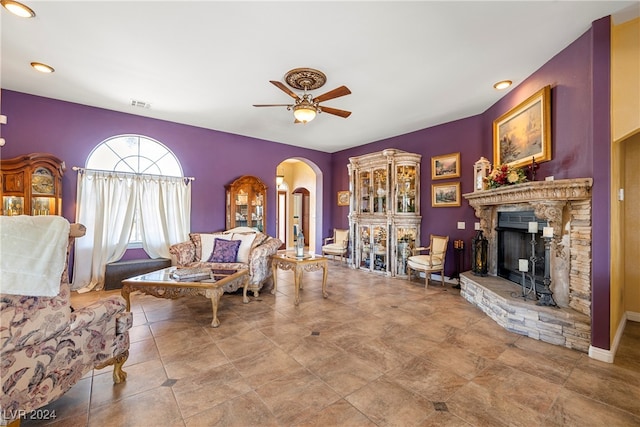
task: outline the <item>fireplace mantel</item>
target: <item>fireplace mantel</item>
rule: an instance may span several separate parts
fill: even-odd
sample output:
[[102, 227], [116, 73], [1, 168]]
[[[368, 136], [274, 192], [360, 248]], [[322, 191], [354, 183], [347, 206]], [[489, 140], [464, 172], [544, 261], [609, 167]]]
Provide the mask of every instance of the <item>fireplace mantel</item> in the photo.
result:
[[568, 179], [548, 181], [534, 181], [464, 194], [463, 196], [475, 210], [476, 215], [480, 220], [480, 226], [486, 236], [491, 235], [493, 208], [499, 206], [517, 205], [521, 208], [524, 203], [529, 205], [538, 218], [548, 221], [549, 225], [554, 228], [555, 243], [559, 245], [562, 234], [563, 221], [562, 216], [564, 207], [569, 201], [591, 199], [592, 178], [578, 178], [576, 179]]

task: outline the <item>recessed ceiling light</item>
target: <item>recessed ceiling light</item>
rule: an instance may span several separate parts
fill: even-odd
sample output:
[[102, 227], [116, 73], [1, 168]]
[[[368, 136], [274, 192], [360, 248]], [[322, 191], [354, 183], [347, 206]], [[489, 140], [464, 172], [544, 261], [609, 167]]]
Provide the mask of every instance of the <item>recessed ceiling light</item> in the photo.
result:
[[504, 80], [494, 84], [493, 87], [498, 90], [506, 89], [507, 88], [512, 85], [512, 81], [510, 80]]
[[31, 9], [25, 5], [16, 1], [12, 0], [1, 0], [0, 2], [3, 7], [13, 14], [20, 17], [25, 18], [30, 18], [35, 17], [35, 12]]
[[43, 73], [52, 73], [55, 71], [54, 68], [46, 64], [38, 62], [31, 62], [31, 66], [36, 70]]

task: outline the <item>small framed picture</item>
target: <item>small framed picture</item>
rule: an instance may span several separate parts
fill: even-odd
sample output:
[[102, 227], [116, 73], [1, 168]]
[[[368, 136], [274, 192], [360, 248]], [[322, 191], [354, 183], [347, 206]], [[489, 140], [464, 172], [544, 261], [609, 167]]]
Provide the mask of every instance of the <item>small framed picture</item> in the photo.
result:
[[349, 206], [349, 195], [350, 197], [349, 191], [338, 191], [337, 196], [337, 202], [338, 206]]
[[457, 207], [461, 205], [460, 201], [461, 196], [460, 191], [460, 182], [451, 183], [432, 184], [432, 207]]
[[460, 177], [460, 152], [431, 157], [431, 162], [432, 180], [455, 178]]

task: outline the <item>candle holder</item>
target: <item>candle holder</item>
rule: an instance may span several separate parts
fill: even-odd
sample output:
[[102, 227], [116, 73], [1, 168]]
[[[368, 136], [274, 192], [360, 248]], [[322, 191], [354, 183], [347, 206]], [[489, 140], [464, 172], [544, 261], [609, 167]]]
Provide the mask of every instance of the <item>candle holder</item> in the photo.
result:
[[545, 268], [543, 282], [543, 288], [540, 292], [540, 297], [537, 305], [544, 306], [552, 306], [556, 307], [557, 305], [553, 298], [553, 293], [550, 289], [550, 253], [552, 236], [544, 235], [543, 238], [545, 242]]
[[[531, 295], [532, 300], [538, 300], [535, 284], [535, 279], [536, 263], [541, 259], [535, 256], [535, 250], [536, 243], [535, 236], [537, 234], [532, 232], [530, 244], [531, 248], [531, 254], [529, 260], [531, 264], [531, 274], [528, 274], [528, 265], [527, 267], [527, 271], [524, 271], [519, 267], [522, 277], [521, 276], [522, 294], [519, 296], [526, 300]], [[530, 287], [527, 287], [526, 282], [528, 278], [530, 282]]]

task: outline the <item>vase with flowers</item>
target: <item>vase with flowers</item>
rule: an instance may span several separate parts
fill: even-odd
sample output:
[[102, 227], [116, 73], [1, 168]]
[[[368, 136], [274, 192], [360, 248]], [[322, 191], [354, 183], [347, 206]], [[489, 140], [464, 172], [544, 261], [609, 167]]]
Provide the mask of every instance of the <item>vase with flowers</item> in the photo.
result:
[[485, 179], [487, 184], [487, 187], [491, 189], [509, 185], [514, 185], [528, 181], [527, 180], [525, 173], [522, 169], [512, 167], [506, 164], [501, 164], [503, 165], [496, 166]]

